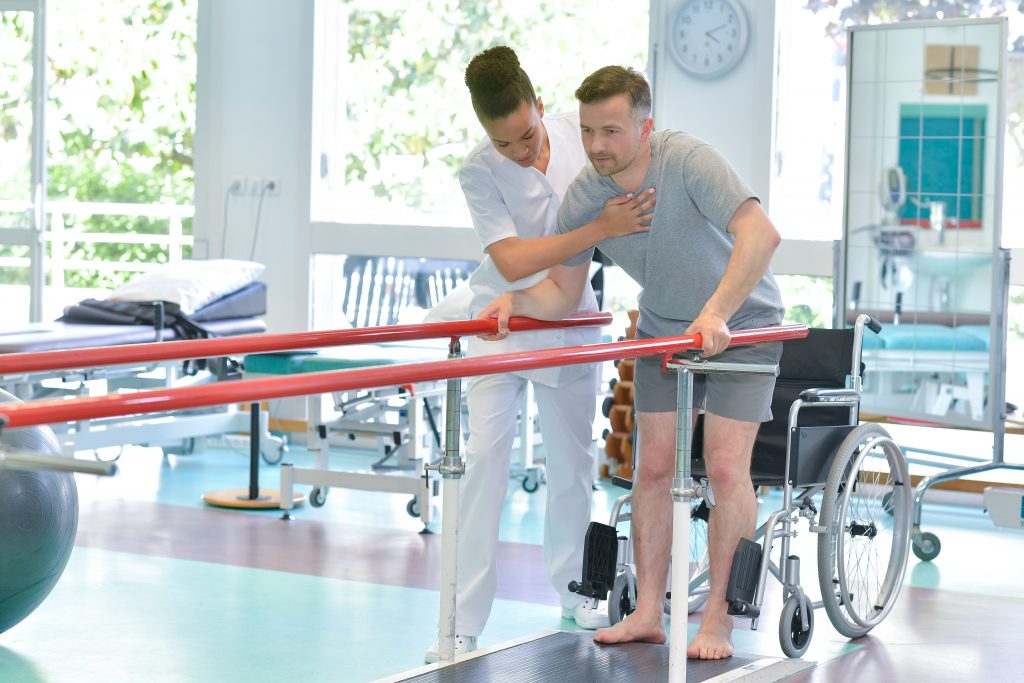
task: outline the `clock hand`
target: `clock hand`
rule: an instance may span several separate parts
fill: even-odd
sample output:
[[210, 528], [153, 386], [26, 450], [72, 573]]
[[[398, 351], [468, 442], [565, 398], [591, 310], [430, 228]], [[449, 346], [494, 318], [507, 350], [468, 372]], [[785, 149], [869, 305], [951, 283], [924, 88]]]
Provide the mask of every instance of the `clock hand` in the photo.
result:
[[716, 27], [705, 32], [705, 35], [712, 40], [716, 42], [721, 42], [716, 38], [712, 34], [728, 26], [725, 23]]

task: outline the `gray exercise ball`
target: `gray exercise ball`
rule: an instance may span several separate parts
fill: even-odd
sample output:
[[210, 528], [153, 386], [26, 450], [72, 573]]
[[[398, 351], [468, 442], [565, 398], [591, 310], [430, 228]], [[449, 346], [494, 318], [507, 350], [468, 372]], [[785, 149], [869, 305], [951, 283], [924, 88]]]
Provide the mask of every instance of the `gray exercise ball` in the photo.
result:
[[[24, 619], [43, 601], [57, 583], [69, 559], [76, 535], [78, 518], [78, 494], [73, 474], [46, 470], [18, 471], [0, 467], [0, 634]], [[13, 450], [33, 451], [49, 455], [61, 455], [60, 443], [52, 429], [45, 425], [4, 430], [0, 436], [0, 444]], [[0, 402], [17, 401], [10, 393], [0, 390]]]

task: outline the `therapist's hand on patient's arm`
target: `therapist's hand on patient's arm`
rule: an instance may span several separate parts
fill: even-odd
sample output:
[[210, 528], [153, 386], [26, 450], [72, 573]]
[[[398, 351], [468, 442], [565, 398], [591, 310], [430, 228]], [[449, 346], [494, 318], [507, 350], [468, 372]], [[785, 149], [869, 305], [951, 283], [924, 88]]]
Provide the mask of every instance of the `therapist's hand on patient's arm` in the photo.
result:
[[639, 193], [618, 196], [610, 198], [605, 204], [602, 212], [595, 221], [604, 239], [626, 236], [636, 233], [649, 232], [656, 201], [654, 188], [650, 188]]
[[709, 357], [720, 353], [728, 347], [731, 340], [731, 336], [726, 322], [717, 313], [704, 309], [687, 329], [685, 334], [700, 334], [702, 338], [702, 348], [704, 355]]
[[540, 320], [557, 321], [572, 313], [581, 299], [587, 280], [589, 269], [589, 261], [573, 266], [557, 265], [550, 270], [548, 277], [526, 289], [505, 292], [485, 307], [476, 318], [480, 319], [497, 318], [497, 330], [495, 334], [480, 335], [481, 339], [492, 341], [502, 340], [509, 335], [508, 324], [509, 318], [513, 316], [531, 317]]
[[497, 330], [495, 334], [479, 335], [479, 338], [488, 341], [499, 341], [509, 336], [508, 322], [512, 314], [515, 302], [514, 299], [514, 292], [506, 292], [498, 297], [484, 308], [476, 319], [497, 319]]

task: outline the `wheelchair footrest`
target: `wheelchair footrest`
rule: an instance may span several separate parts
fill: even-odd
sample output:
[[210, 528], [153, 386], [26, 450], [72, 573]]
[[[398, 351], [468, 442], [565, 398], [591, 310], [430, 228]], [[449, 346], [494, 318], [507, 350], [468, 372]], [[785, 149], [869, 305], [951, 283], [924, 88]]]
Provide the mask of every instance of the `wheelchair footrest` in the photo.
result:
[[762, 550], [760, 545], [746, 538], [740, 540], [734, 555], [726, 596], [728, 607], [728, 614], [741, 617], [754, 618], [759, 617], [759, 607], [754, 605], [756, 589], [759, 576]]
[[583, 557], [583, 577], [582, 582], [571, 581], [568, 586], [569, 590], [581, 595], [602, 600], [607, 599], [615, 579], [618, 550], [618, 537], [615, 527], [595, 522], [591, 522], [586, 533]]
[[628, 490], [631, 490], [633, 486], [633, 480], [617, 476], [612, 476], [612, 482], [614, 486]]

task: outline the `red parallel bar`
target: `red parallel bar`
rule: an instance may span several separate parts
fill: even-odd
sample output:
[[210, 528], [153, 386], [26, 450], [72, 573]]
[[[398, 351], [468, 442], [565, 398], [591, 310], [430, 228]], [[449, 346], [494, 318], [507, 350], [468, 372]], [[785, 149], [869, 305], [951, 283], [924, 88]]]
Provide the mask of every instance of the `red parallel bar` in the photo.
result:
[[[627, 358], [671, 354], [701, 347], [701, 335], [628, 341], [506, 354], [326, 372], [251, 380], [224, 382], [208, 385], [61, 400], [61, 399], [0, 405], [0, 425], [15, 427], [135, 414], [159, 412], [232, 403], [247, 403], [266, 399], [405, 384]], [[790, 325], [733, 332], [731, 346], [800, 338], [808, 336], [806, 325]]]
[[[266, 335], [258, 335], [211, 339], [174, 341], [0, 355], [0, 375], [54, 370], [87, 368], [134, 363], [202, 358], [361, 344], [483, 335], [496, 332], [496, 319], [461, 321]], [[541, 329], [608, 325], [613, 321], [610, 313], [577, 314], [560, 321], [543, 321], [522, 317], [512, 317], [509, 322], [510, 331], [525, 331]]]

